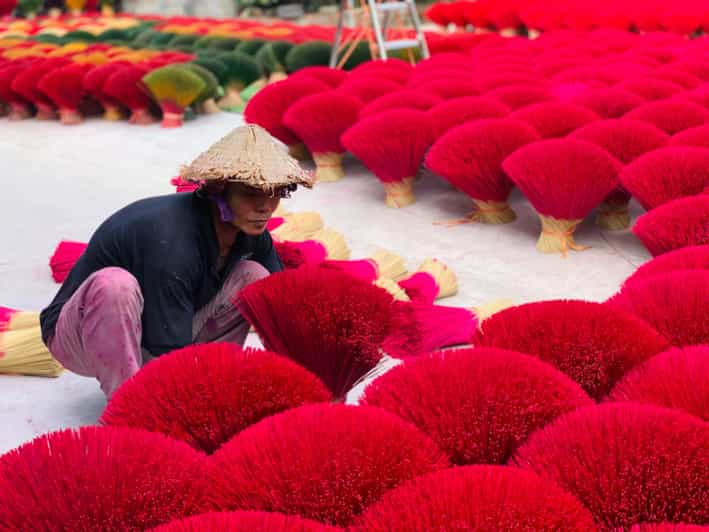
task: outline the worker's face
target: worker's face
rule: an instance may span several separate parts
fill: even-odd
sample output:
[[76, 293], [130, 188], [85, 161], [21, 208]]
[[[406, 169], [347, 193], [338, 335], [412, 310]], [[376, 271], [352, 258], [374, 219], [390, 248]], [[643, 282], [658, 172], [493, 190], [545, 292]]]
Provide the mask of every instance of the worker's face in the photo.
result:
[[233, 216], [231, 224], [248, 235], [256, 236], [264, 232], [269, 221], [280, 202], [280, 194], [278, 190], [272, 194], [240, 184], [228, 184], [225, 195], [226, 201], [232, 212]]

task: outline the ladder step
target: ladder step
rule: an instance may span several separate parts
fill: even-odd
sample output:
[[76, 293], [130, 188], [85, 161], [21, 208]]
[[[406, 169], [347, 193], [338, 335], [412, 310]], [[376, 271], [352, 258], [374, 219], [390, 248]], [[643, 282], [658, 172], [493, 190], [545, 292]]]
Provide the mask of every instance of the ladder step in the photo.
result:
[[409, 8], [406, 2], [394, 0], [395, 1], [378, 2], [375, 4], [378, 11], [384, 12], [399, 11], [403, 11]]
[[419, 47], [421, 45], [417, 39], [400, 39], [402, 40], [384, 41], [384, 48], [388, 51], [393, 51]]

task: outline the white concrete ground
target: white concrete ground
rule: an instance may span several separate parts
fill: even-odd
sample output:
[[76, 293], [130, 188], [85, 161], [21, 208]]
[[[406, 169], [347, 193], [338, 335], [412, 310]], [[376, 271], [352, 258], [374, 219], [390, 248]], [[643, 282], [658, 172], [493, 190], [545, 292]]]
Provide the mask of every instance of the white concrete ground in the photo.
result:
[[[58, 287], [51, 278], [47, 261], [60, 239], [88, 240], [94, 228], [109, 214], [136, 198], [173, 192], [168, 180], [198, 153], [242, 121], [240, 115], [226, 114], [199, 118], [176, 130], [162, 130], [157, 126], [139, 127], [93, 120], [75, 128], [32, 120], [20, 123], [0, 122], [0, 305], [37, 311], [50, 301]], [[593, 247], [582, 253], [571, 253], [567, 259], [539, 254], [534, 247], [539, 228], [533, 208], [516, 192], [512, 203], [520, 219], [508, 226], [464, 225], [448, 229], [432, 225], [436, 221], [460, 217], [469, 210], [469, 201], [435, 176], [425, 175], [417, 185], [418, 203], [401, 211], [385, 207], [380, 183], [356, 161], [349, 160], [344, 181], [318, 186], [312, 191], [299, 191], [287, 203], [288, 210], [319, 210], [328, 225], [344, 233], [356, 258], [365, 257], [379, 246], [403, 254], [412, 270], [426, 257], [437, 257], [452, 266], [459, 276], [460, 294], [444, 303], [470, 306], [502, 297], [521, 302], [562, 297], [604, 300], [648, 255], [630, 232], [601, 233], [589, 218], [577, 232], [577, 242]], [[96, 381], [66, 373], [58, 379], [0, 376], [0, 454], [40, 434], [65, 427], [95, 423], [105, 403]]]

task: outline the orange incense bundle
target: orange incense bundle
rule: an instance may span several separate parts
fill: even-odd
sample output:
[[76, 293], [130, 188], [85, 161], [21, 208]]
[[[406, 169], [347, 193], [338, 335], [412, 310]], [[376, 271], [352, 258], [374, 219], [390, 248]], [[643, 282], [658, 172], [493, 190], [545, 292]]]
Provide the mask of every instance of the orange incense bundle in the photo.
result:
[[38, 312], [24, 312], [0, 306], [0, 373], [55, 377], [61, 374], [63, 370], [61, 366], [50, 354], [42, 339]]
[[106, 94], [104, 87], [108, 79], [112, 74], [129, 65], [127, 62], [114, 61], [98, 66], [91, 70], [84, 76], [83, 85], [83, 90], [102, 105], [104, 112], [103, 119], [111, 121], [116, 121], [121, 119], [123, 114], [120, 102]]
[[269, 84], [252, 97], [244, 110], [244, 118], [247, 123], [256, 124], [264, 128], [273, 136], [288, 146], [290, 154], [302, 160], [307, 158], [307, 151], [300, 138], [283, 124], [283, 116], [290, 106], [301, 98], [318, 92], [322, 92], [329, 89], [328, 85], [309, 76], [284, 80]]
[[536, 248], [543, 253], [562, 253], [565, 257], [569, 249], [579, 251], [585, 248], [576, 244], [573, 235], [578, 225], [618, 184], [618, 173], [622, 165], [604, 150], [593, 144], [575, 139], [555, 139], [529, 144], [521, 148], [505, 159], [502, 167], [536, 209], [541, 219], [542, 229]]
[[41, 78], [37, 86], [39, 90], [49, 97], [58, 108], [61, 123], [65, 125], [74, 125], [79, 124], [84, 120], [78, 108], [84, 99], [84, 77], [94, 67], [90, 64], [73, 63], [51, 71]]
[[366, 167], [376, 175], [383, 184], [386, 194], [385, 202], [389, 206], [395, 208], [405, 207], [415, 202], [413, 190], [413, 181], [420, 168], [425, 152], [435, 139], [431, 120], [426, 112], [406, 109], [398, 109], [378, 114], [360, 121], [344, 133], [341, 138], [342, 145], [364, 163]]
[[30, 64], [22, 71], [15, 76], [11, 86], [13, 91], [19, 94], [24, 98], [34, 104], [37, 109], [37, 113], [36, 118], [42, 120], [49, 120], [57, 118], [56, 108], [53, 102], [38, 88], [38, 84], [41, 78], [50, 71], [60, 68], [69, 63], [69, 60], [64, 58], [48, 58], [35, 61]]
[[523, 122], [505, 119], [489, 119], [470, 122], [454, 128], [437, 140], [426, 155], [425, 165], [471, 198], [476, 208], [465, 221], [478, 221], [482, 223], [495, 224], [511, 223], [517, 216], [508, 203], [508, 198], [514, 185], [502, 168], [502, 161], [517, 149], [531, 142], [540, 140], [539, 136], [533, 128]]
[[437, 299], [441, 299], [455, 295], [458, 290], [458, 284], [457, 277], [454, 271], [445, 264], [437, 259], [429, 259], [424, 261], [414, 273], [398, 282], [399, 285], [413, 301], [431, 304]]
[[297, 135], [312, 154], [316, 167], [316, 179], [321, 182], [335, 182], [345, 176], [342, 164], [342, 157], [345, 151], [340, 141], [341, 134], [357, 122], [358, 116], [363, 104], [358, 99], [336, 90], [332, 90], [313, 94], [302, 98], [289, 107], [283, 117], [283, 124]]
[[141, 88], [140, 83], [144, 75], [148, 72], [147, 68], [139, 65], [130, 65], [120, 69], [108, 76], [103, 86], [103, 90], [105, 94], [127, 108], [132, 112], [129, 120], [131, 124], [145, 125], [154, 123], [156, 119], [150, 112], [153, 102], [147, 92]]

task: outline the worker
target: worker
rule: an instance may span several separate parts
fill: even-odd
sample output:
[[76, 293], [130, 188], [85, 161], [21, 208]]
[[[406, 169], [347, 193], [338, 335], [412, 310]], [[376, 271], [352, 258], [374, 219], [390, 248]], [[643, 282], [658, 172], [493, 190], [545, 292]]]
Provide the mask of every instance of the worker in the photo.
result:
[[153, 358], [193, 343], [222, 342], [244, 343], [250, 326], [232, 304], [242, 287], [283, 269], [266, 226], [282, 198], [287, 197], [300, 185], [312, 187], [312, 179], [272, 136], [258, 126], [248, 125], [235, 129], [182, 170], [182, 179], [202, 183], [196, 191], [142, 199], [121, 209], [102, 223], [49, 306], [41, 312], [42, 339], [53, 356], [67, 369], [81, 375], [96, 378], [108, 399], [120, 385]]

